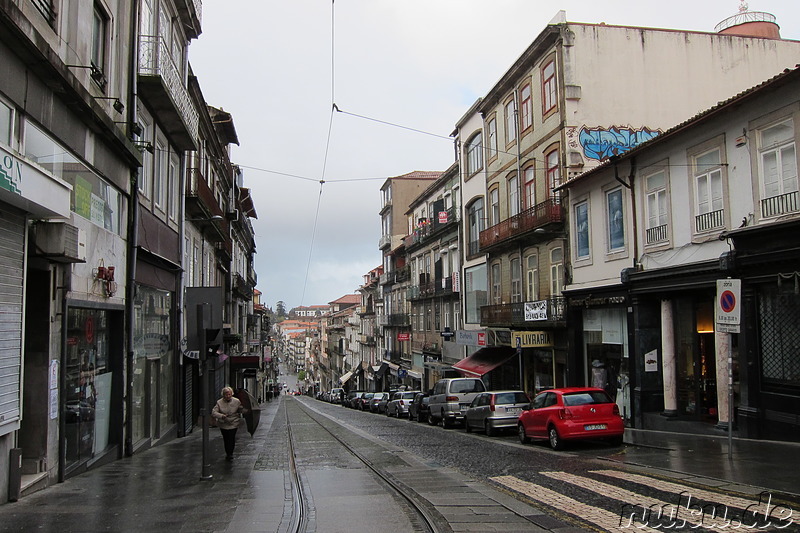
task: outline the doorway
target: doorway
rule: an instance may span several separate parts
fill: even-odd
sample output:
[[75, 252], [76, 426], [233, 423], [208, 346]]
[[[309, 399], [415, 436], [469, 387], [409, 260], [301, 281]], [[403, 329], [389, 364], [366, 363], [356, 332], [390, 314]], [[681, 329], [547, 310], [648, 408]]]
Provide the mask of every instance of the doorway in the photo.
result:
[[685, 418], [717, 422], [716, 366], [715, 341], [713, 322], [713, 300], [710, 296], [706, 301], [681, 300], [677, 302], [676, 316], [680, 317], [677, 331], [677, 397], [679, 414]]

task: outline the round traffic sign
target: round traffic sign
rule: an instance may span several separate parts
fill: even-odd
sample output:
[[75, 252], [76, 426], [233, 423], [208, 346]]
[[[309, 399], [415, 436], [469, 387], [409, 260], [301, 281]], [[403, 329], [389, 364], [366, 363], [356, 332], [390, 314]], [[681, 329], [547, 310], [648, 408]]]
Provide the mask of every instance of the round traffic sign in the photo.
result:
[[721, 310], [726, 313], [732, 313], [736, 306], [736, 297], [734, 293], [729, 290], [724, 290], [720, 296], [720, 300], [719, 301]]

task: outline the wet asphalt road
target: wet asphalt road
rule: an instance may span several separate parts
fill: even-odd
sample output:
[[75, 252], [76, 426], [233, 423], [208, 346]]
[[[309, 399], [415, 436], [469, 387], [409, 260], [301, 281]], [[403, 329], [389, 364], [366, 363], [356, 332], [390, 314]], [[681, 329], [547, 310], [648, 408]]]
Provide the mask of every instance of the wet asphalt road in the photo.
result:
[[[544, 443], [520, 444], [514, 432], [491, 438], [479, 433], [467, 434], [463, 428], [445, 429], [411, 421], [362, 412], [303, 397], [304, 402], [327, 415], [413, 453], [432, 466], [450, 468], [500, 489], [507, 489], [496, 481], [508, 477], [535, 485], [534, 492], [552, 496], [560, 505], [556, 507], [522, 496], [521, 499], [580, 529], [592, 528], [591, 524], [580, 519], [581, 514], [598, 508], [616, 516], [629, 516], [633, 505], [673, 504], [688, 511], [691, 519], [690, 506], [709, 505], [709, 509], [716, 514], [695, 512], [694, 523], [684, 524], [687, 530], [697, 531], [719, 529], [727, 522], [731, 528], [756, 530], [741, 525], [759, 525], [765, 530], [800, 531], [800, 500], [791, 494], [779, 494], [767, 509], [777, 509], [772, 516], [761, 516], [758, 512], [766, 507], [753, 506], [756, 514], [747, 515], [744, 507], [758, 501], [757, 488], [745, 500], [727, 490], [714, 488], [711, 479], [698, 484], [681, 482], [685, 489], [672, 489], [668, 475], [622, 464], [622, 458], [634, 448], [629, 445], [615, 447], [603, 442], [574, 443], [566, 451], [554, 452]], [[654, 524], [656, 529], [683, 530], [662, 522]], [[683, 496], [676, 494], [677, 490], [685, 490]], [[644, 482], [635, 477], [645, 474]]]

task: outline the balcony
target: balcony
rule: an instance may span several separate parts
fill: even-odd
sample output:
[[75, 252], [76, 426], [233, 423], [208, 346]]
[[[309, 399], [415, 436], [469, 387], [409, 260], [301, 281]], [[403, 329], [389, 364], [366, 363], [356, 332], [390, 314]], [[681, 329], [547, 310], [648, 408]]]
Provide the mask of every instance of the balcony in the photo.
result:
[[233, 285], [232, 289], [235, 294], [244, 298], [248, 300], [252, 299], [253, 293], [253, 287], [238, 273], [233, 273]]
[[421, 219], [418, 223], [413, 233], [404, 238], [404, 244], [409, 251], [413, 251], [417, 247], [434, 238], [438, 237], [448, 229], [454, 229], [457, 225], [457, 211], [452, 207], [441, 212], [444, 214], [441, 220], [438, 217], [434, 219]]
[[200, 169], [194, 168], [187, 169], [186, 191], [187, 203], [186, 208], [187, 214], [192, 218], [206, 217], [210, 219], [212, 217], [221, 217], [220, 222], [224, 222], [227, 228], [229, 222], [225, 218], [222, 208], [219, 204], [213, 192], [208, 185], [205, 178], [201, 173]]
[[668, 226], [666, 224], [646, 229], [646, 245], [662, 243], [667, 241]]
[[699, 233], [716, 229], [722, 229], [724, 226], [724, 210], [717, 210], [712, 212], [699, 215], [695, 217], [695, 231]]
[[778, 216], [789, 213], [795, 213], [800, 211], [800, 193], [796, 191], [761, 200], [761, 216], [765, 218]]
[[404, 313], [398, 314], [392, 314], [388, 315], [387, 326], [394, 327], [405, 327], [410, 326], [410, 319], [409, 315]]
[[[547, 325], [551, 326], [564, 325], [566, 318], [566, 312], [565, 297], [554, 297], [536, 302], [519, 302], [507, 304], [496, 304], [481, 307], [481, 326], [518, 326]], [[531, 305], [537, 310], [535, 316], [531, 316]], [[526, 314], [526, 305], [529, 309]]]
[[196, 39], [201, 34], [202, 12], [202, 0], [180, 0], [176, 2], [178, 14], [181, 20], [189, 38]]
[[382, 250], [389, 247], [391, 245], [391, 241], [392, 241], [391, 235], [384, 235], [380, 237], [378, 247]]
[[168, 44], [159, 36], [140, 35], [138, 84], [140, 96], [147, 101], [153, 112], [158, 118], [168, 136], [180, 150], [196, 150], [195, 141], [198, 135], [198, 112], [194, 107], [186, 89], [184, 77], [170, 55]]
[[560, 231], [565, 221], [564, 210], [560, 199], [550, 199], [537, 205], [507, 219], [481, 232], [479, 238], [480, 251], [486, 252], [493, 248], [498, 248], [521, 236], [526, 235], [538, 229], [546, 231]]

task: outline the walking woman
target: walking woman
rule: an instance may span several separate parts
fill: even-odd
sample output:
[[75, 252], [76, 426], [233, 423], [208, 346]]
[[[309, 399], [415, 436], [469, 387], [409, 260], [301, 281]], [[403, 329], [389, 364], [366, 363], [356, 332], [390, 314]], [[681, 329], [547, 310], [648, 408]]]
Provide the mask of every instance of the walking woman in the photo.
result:
[[212, 416], [217, 420], [217, 424], [220, 429], [223, 438], [226, 455], [226, 460], [231, 461], [233, 458], [236, 432], [242, 420], [242, 414], [243, 408], [240, 400], [233, 396], [233, 391], [231, 387], [226, 387], [222, 389], [222, 397], [216, 403], [212, 411]]

